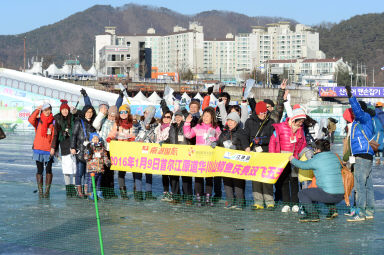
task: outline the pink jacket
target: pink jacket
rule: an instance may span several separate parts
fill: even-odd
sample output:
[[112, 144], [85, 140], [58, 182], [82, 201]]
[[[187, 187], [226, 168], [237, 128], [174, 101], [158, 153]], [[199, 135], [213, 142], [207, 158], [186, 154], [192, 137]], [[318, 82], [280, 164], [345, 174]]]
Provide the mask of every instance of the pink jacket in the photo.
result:
[[[289, 123], [289, 118], [285, 122], [273, 124], [275, 130], [273, 134], [270, 139], [269, 148], [269, 152], [274, 153], [279, 153], [282, 151], [293, 151], [293, 156], [298, 159], [298, 154], [307, 146], [306, 141], [304, 133], [303, 128], [301, 128], [293, 135]], [[296, 139], [296, 143], [291, 143], [291, 137]]]
[[195, 127], [191, 128], [190, 123], [186, 122], [183, 127], [184, 135], [186, 138], [190, 139], [194, 137], [196, 137], [196, 145], [211, 145], [211, 143], [217, 141], [221, 133], [220, 129], [219, 127], [213, 128], [211, 124], [208, 125], [203, 123], [201, 124], [197, 124]]

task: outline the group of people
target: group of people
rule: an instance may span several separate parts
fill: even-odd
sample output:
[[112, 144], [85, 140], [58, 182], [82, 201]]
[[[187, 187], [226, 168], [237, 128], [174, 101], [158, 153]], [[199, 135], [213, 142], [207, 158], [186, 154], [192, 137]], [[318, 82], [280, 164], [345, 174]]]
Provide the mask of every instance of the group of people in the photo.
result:
[[[316, 201], [326, 203], [329, 207], [327, 218], [331, 219], [337, 216], [336, 204], [343, 200], [344, 188], [341, 173], [341, 165], [337, 155], [330, 151], [330, 140], [322, 138], [318, 139], [319, 124], [308, 115], [306, 109], [299, 105], [290, 106], [288, 92], [285, 79], [280, 86], [276, 103], [269, 99], [257, 102], [252, 97], [243, 99], [240, 104], [234, 104], [227, 92], [220, 92], [217, 108], [209, 106], [210, 96], [213, 92], [213, 87], [208, 88], [208, 92], [202, 102], [192, 99], [188, 108], [182, 103], [174, 107], [176, 111], [171, 111], [164, 99], [160, 103], [162, 114], [158, 121], [155, 117], [156, 109], [153, 105], [146, 107], [142, 116], [132, 115], [129, 105], [123, 103], [124, 94], [120, 93], [115, 105], [111, 106], [102, 103], [97, 114], [85, 90], [81, 90], [86, 105], [81, 111], [69, 107], [67, 101], [63, 100], [59, 112], [53, 117], [51, 105], [47, 104], [40, 106], [30, 115], [29, 122], [37, 129], [33, 147], [33, 158], [36, 162], [37, 168], [36, 178], [39, 196], [48, 198], [52, 179], [52, 162], [60, 147], [62, 167], [68, 196], [95, 198], [104, 198], [103, 189], [109, 188], [114, 191], [114, 172], [110, 168], [109, 143], [113, 140], [131, 142], [179, 144], [216, 146], [249, 152], [292, 153], [291, 158], [275, 185], [252, 181], [253, 210], [275, 209], [275, 201], [282, 201], [282, 212], [300, 212], [299, 201], [307, 204], [302, 207], [304, 214], [300, 221], [319, 221], [318, 212], [310, 205]], [[162, 201], [211, 206], [223, 197], [222, 191], [224, 186], [226, 201], [225, 209], [242, 210], [245, 206], [245, 180], [225, 177], [216, 177], [208, 178], [162, 175], [163, 194]], [[355, 173], [356, 207], [351, 211], [349, 220], [357, 221], [373, 218], [373, 197], [371, 167], [373, 153], [368, 140], [364, 140], [362, 136], [372, 137], [374, 133], [370, 116], [351, 94], [350, 99], [353, 125], [350, 137], [351, 156], [355, 157]], [[152, 191], [152, 174], [145, 174], [145, 186], [142, 173], [133, 172], [134, 188], [133, 192], [135, 200], [156, 199]], [[298, 168], [312, 170], [318, 182], [316, 188], [308, 188], [298, 181]], [[123, 199], [128, 198], [125, 180], [126, 171], [117, 171], [120, 194]], [[95, 172], [97, 191], [95, 195], [90, 189], [90, 172]], [[44, 193], [43, 186], [43, 174], [44, 166], [46, 171], [46, 184]], [[308, 160], [303, 162], [299, 160], [304, 154]]]

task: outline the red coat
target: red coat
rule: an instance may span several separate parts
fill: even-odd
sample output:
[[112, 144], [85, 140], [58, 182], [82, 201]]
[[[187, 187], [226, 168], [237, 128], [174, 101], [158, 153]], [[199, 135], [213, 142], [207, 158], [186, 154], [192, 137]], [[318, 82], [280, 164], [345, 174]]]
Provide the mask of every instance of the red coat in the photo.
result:
[[293, 136], [297, 138], [295, 143], [291, 143], [291, 139], [292, 133], [291, 128], [289, 125], [288, 118], [285, 122], [273, 124], [275, 130], [273, 134], [270, 139], [269, 148], [269, 152], [274, 153], [279, 153], [282, 151], [293, 151], [293, 156], [298, 159], [298, 155], [306, 146], [306, 140], [302, 126]]
[[40, 111], [36, 109], [30, 116], [28, 120], [35, 129], [35, 137], [33, 145], [33, 149], [37, 150], [46, 151], [50, 151], [52, 147], [52, 144], [54, 132], [54, 123], [51, 123], [48, 127], [49, 130], [50, 128], [50, 134], [45, 137], [44, 138], [41, 134], [41, 129], [42, 125], [39, 116]]

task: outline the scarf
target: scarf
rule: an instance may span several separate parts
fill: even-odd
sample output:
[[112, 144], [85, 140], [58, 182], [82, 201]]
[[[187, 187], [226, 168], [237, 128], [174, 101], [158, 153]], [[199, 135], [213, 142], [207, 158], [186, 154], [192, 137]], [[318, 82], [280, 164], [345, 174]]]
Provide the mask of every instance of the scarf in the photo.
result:
[[74, 125], [73, 115], [69, 113], [67, 117], [61, 116], [62, 117], [60, 122], [59, 122], [61, 129], [59, 133], [59, 138], [58, 138], [61, 143], [66, 138], [65, 133], [65, 131], [68, 127], [68, 134], [70, 138], [72, 135], [72, 128]]
[[166, 128], [170, 126], [170, 123], [166, 124], [162, 123], [164, 124], [161, 124], [160, 129], [160, 131], [162, 131]]
[[47, 137], [47, 130], [49, 125], [53, 122], [54, 118], [52, 114], [52, 112], [48, 117], [43, 114], [41, 114], [40, 119], [42, 123], [41, 130], [41, 136], [43, 137]]
[[122, 119], [119, 121], [119, 125], [124, 129], [131, 129], [132, 127], [132, 123], [128, 121], [128, 117], [127, 119]]

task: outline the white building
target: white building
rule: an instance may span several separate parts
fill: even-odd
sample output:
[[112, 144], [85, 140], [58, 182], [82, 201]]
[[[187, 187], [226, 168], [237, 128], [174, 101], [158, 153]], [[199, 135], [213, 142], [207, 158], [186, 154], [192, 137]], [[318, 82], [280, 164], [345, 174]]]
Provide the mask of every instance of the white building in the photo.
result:
[[301, 83], [303, 85], [313, 84], [313, 85], [336, 86], [336, 79], [335, 75], [340, 68], [351, 72], [351, 67], [340, 58], [312, 59], [308, 59], [300, 58], [302, 59], [280, 60], [269, 60], [265, 62], [265, 66], [267, 71], [271, 74], [281, 74], [285, 73], [289, 78], [291, 82]]
[[[159, 72], [182, 72], [188, 69], [202, 78], [208, 76], [215, 79], [222, 77], [229, 77], [241, 79], [242, 74], [248, 73], [264, 64], [268, 60], [285, 60], [303, 58], [319, 59], [325, 57], [324, 53], [319, 50], [319, 34], [313, 31], [308, 26], [297, 24], [294, 31], [291, 30], [289, 22], [281, 22], [274, 24], [270, 24], [266, 27], [256, 26], [252, 27], [251, 33], [229, 34], [223, 39], [204, 39], [203, 27], [194, 22], [189, 25], [188, 29], [179, 26], [175, 26], [172, 33], [164, 35], [157, 35], [154, 28], [148, 28], [146, 35], [116, 36], [114, 27], [106, 27], [106, 35], [96, 35], [96, 66], [99, 72], [105, 74], [115, 73], [115, 71], [122, 72], [116, 64], [111, 62], [111, 55], [124, 55], [130, 54], [131, 59], [141, 55], [140, 50], [147, 49], [145, 63], [143, 59], [140, 65], [157, 67]], [[139, 48], [132, 48], [133, 44], [139, 44]], [[135, 73], [140, 76], [139, 72]]]

